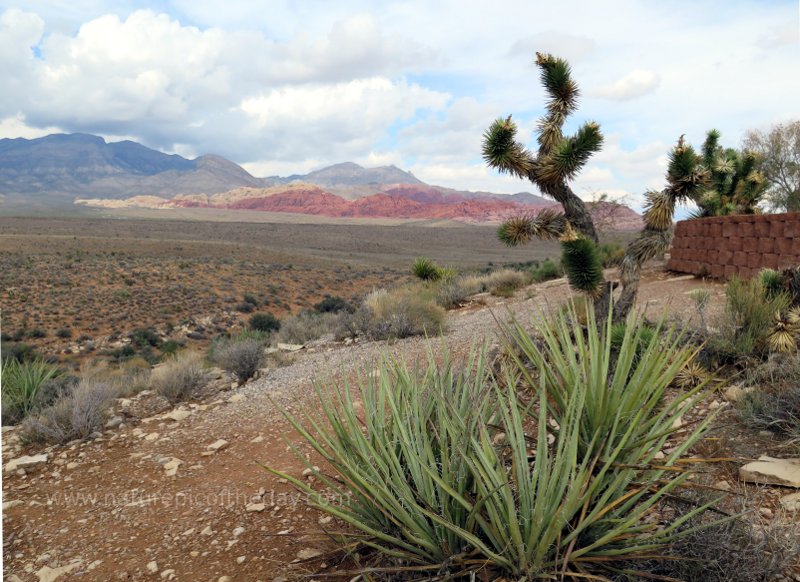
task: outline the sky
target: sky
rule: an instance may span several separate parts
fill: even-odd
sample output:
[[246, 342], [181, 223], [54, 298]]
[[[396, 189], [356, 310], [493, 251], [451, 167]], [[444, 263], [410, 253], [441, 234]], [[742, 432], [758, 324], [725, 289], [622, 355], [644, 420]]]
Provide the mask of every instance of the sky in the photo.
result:
[[507, 1], [492, 4], [483, 0], [394, 1], [198, 1], [0, 0], [0, 136], [33, 138], [57, 132], [98, 134], [110, 141], [132, 139], [153, 148], [191, 158], [211, 152], [235, 161], [257, 176], [300, 174], [337, 162], [352, 161], [368, 167], [393, 163], [429, 183], [461, 189], [502, 192], [535, 191], [531, 184], [488, 170], [480, 156], [482, 133], [495, 118], [512, 114], [526, 143], [532, 144], [545, 99], [533, 61], [537, 50], [568, 59], [581, 92], [579, 110], [567, 121], [568, 132], [590, 119], [600, 123], [605, 145], [575, 180], [573, 189], [587, 200], [603, 192], [639, 207], [645, 190], [663, 188], [668, 150], [682, 134], [698, 147], [711, 127], [721, 131], [723, 145], [737, 147], [746, 131], [800, 118], [800, 2], [796, 0], [703, 0]]

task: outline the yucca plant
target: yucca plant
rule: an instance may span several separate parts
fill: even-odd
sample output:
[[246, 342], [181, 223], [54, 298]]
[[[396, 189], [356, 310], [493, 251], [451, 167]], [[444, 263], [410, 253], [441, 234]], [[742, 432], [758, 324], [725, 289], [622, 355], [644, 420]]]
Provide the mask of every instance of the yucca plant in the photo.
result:
[[[574, 343], [552, 343], [553, 366], [561, 368], [559, 388], [538, 361], [538, 382], [522, 357], [500, 371], [502, 382], [497, 382], [486, 362], [485, 350], [472, 355], [463, 366], [454, 366], [446, 351], [437, 359], [431, 352], [425, 371], [386, 359], [376, 375], [363, 373], [357, 386], [316, 386], [322, 417], [306, 412], [300, 417], [284, 412], [290, 423], [323, 459], [324, 468], [314, 473], [329, 493], [324, 495], [304, 480], [274, 468], [266, 468], [307, 494], [312, 506], [342, 520], [349, 528], [338, 534], [345, 543], [375, 550], [384, 557], [373, 569], [425, 573], [433, 579], [449, 579], [481, 572], [490, 577], [549, 578], [574, 575], [587, 578], [621, 560], [652, 557], [675, 537], [684, 522], [705, 509], [705, 505], [667, 526], [648, 519], [657, 505], [684, 486], [690, 474], [678, 459], [703, 433], [709, 421], [687, 431], [679, 445], [664, 460], [654, 463], [655, 455], [675, 431], [673, 421], [699, 397], [699, 387], [672, 404], [662, 403], [663, 389], [680, 367], [682, 351], [672, 342], [664, 350], [649, 346], [628, 381], [607, 383], [610, 319], [601, 341], [583, 341], [585, 361], [577, 363]], [[631, 362], [637, 324], [633, 321], [619, 358]], [[584, 330], [564, 319], [557, 326], [562, 332], [539, 330], [539, 334], [580, 334]], [[519, 380], [534, 392], [529, 402], [521, 402], [517, 392]], [[515, 328], [514, 335], [521, 345], [536, 343], [522, 328]], [[330, 492], [343, 502], [331, 505]], [[674, 364], [665, 364], [664, 352], [674, 359]], [[305, 464], [314, 467], [300, 451], [296, 451]], [[555, 354], [560, 344], [567, 352]]]
[[442, 270], [435, 264], [433, 260], [423, 256], [419, 256], [414, 262], [411, 269], [412, 273], [421, 280], [428, 281], [434, 281], [439, 280], [442, 276]]
[[[649, 462], [673, 431], [669, 427], [704, 397], [704, 382], [665, 402], [666, 390], [694, 355], [695, 351], [683, 345], [681, 334], [673, 328], [666, 328], [662, 320], [652, 329], [638, 312], [631, 312], [625, 320], [624, 329], [613, 324], [613, 313], [599, 324], [588, 306], [580, 318], [574, 305], [549, 317], [548, 324], [539, 327], [539, 340], [534, 339], [518, 321], [507, 330], [515, 365], [523, 384], [533, 389], [537, 386], [536, 373], [542, 377], [549, 396], [551, 413], [559, 425], [563, 424], [560, 419], [566, 412], [574, 386], [579, 385], [587, 392], [581, 422], [582, 446], [586, 448], [602, 446], [604, 455], [610, 454], [625, 439], [624, 453], [630, 453], [637, 463]], [[585, 329], [573, 322], [586, 320]], [[635, 425], [632, 435], [628, 435], [629, 425]], [[602, 440], [596, 440], [596, 434], [604, 435]]]
[[783, 278], [781, 273], [773, 269], [766, 268], [760, 271], [758, 276], [765, 292], [770, 296], [774, 296], [784, 291], [783, 286]]
[[4, 422], [18, 422], [35, 410], [40, 405], [39, 398], [40, 392], [44, 384], [60, 375], [59, 368], [40, 359], [22, 362], [13, 359], [9, 359], [1, 363], [3, 418]]

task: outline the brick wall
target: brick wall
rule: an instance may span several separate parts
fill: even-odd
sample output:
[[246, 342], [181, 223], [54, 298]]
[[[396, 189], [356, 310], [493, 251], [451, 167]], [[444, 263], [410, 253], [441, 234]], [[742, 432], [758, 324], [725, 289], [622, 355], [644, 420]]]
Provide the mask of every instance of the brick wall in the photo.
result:
[[800, 213], [728, 216], [678, 221], [667, 268], [671, 270], [716, 278], [727, 278], [735, 274], [747, 278], [766, 268], [775, 269], [800, 265]]

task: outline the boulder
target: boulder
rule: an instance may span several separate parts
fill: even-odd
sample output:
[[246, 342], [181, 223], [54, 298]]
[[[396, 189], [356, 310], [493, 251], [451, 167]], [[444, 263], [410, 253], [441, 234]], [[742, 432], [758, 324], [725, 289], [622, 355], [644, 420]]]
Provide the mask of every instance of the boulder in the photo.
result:
[[44, 453], [37, 455], [19, 457], [8, 462], [5, 466], [5, 474], [13, 473], [19, 469], [27, 469], [46, 463], [48, 459], [48, 455]]
[[744, 481], [753, 483], [786, 486], [791, 487], [800, 488], [800, 459], [779, 459], [762, 455], [758, 461], [752, 462], [741, 467], [739, 471], [740, 478]]

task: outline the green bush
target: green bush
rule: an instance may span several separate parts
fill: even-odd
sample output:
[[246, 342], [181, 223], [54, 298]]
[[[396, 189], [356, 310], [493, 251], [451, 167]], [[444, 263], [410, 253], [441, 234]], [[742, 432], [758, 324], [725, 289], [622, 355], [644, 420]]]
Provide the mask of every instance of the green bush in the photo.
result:
[[59, 328], [56, 332], [55, 334], [58, 338], [63, 339], [68, 339], [72, 337], [72, 330], [68, 328]]
[[0, 358], [3, 362], [14, 360], [18, 362], [22, 362], [34, 360], [40, 358], [34, 347], [22, 342], [3, 342], [0, 346], [0, 351], [2, 354], [2, 358]]
[[63, 443], [82, 438], [102, 429], [106, 418], [106, 412], [117, 394], [115, 387], [111, 383], [89, 379], [85, 379], [80, 382], [68, 393], [59, 398], [51, 405], [43, 409], [36, 416], [28, 416], [22, 423], [20, 437], [26, 442]]
[[549, 258], [543, 261], [538, 267], [531, 269], [533, 281], [538, 283], [560, 278], [562, 275], [560, 267]]
[[[654, 555], [673, 540], [679, 527], [706, 508], [701, 506], [675, 522], [657, 527], [648, 523], [654, 509], [676, 488], [686, 485], [690, 474], [676, 465], [679, 457], [702, 436], [706, 423], [693, 429], [668, 457], [653, 464], [654, 457], [673, 432], [673, 421], [695, 401], [699, 392], [674, 404], [662, 403], [663, 389], [681, 365], [664, 363], [671, 356], [679, 362], [685, 354], [670, 343], [667, 350], [648, 349], [640, 360], [634, 382], [606, 376], [610, 325], [603, 324], [587, 341], [559, 342], [560, 333], [539, 328], [545, 339], [556, 339], [548, 353], [557, 369], [550, 374], [540, 367], [536, 348], [527, 350], [531, 357], [501, 369], [502, 383], [497, 382], [483, 352], [455, 367], [446, 352], [438, 358], [431, 351], [425, 371], [388, 358], [374, 375], [365, 371], [354, 389], [345, 377], [341, 386], [316, 387], [322, 418], [307, 410], [302, 418], [283, 412], [295, 428], [326, 462], [325, 472], [313, 471], [326, 490], [317, 492], [301, 477], [270, 469], [306, 494], [311, 505], [346, 522], [351, 530], [339, 535], [351, 552], [362, 546], [386, 554], [390, 570], [399, 560], [408, 575], [434, 572], [440, 578], [539, 579], [614, 572], [615, 561]], [[631, 361], [638, 325], [632, 320], [620, 360]], [[519, 401], [517, 381], [520, 377], [534, 391], [532, 402]], [[555, 325], [569, 335], [581, 338], [584, 331], [562, 320]], [[537, 343], [517, 327], [513, 335], [523, 347]], [[542, 383], [531, 379], [530, 361], [536, 362]], [[330, 503], [330, 492], [342, 503]], [[598, 359], [578, 359], [590, 353]], [[300, 451], [302, 462], [312, 465]]]
[[315, 311], [322, 313], [335, 313], [343, 311], [351, 313], [356, 310], [351, 304], [341, 297], [326, 295], [322, 300], [313, 306]]
[[201, 358], [197, 353], [187, 352], [172, 358], [155, 369], [152, 373], [150, 381], [153, 390], [174, 404], [195, 397], [206, 385], [208, 378]]
[[786, 310], [790, 302], [789, 296], [781, 292], [771, 297], [767, 294], [760, 278], [756, 277], [746, 280], [734, 277], [726, 284], [726, 303], [723, 316], [717, 327], [719, 331], [710, 337], [708, 345], [710, 350], [726, 363], [734, 363], [740, 360], [755, 359], [761, 360], [768, 352], [767, 338], [773, 329], [775, 315]]
[[449, 280], [442, 280], [436, 290], [436, 303], [447, 310], [454, 309], [462, 305], [470, 295], [462, 284], [460, 279], [453, 279]]
[[40, 407], [42, 395], [40, 393], [45, 385], [50, 381], [58, 377], [61, 373], [57, 367], [39, 359], [22, 362], [15, 359], [9, 359], [3, 361], [0, 367], [0, 374], [2, 378], [2, 424], [16, 424]]
[[617, 243], [607, 242], [608, 243], [603, 243], [598, 246], [598, 252], [603, 268], [608, 268], [620, 265], [625, 255], [625, 248]]
[[420, 256], [413, 262], [411, 270], [413, 275], [424, 281], [435, 281], [440, 279], [442, 274], [440, 269], [432, 260], [422, 256]]
[[268, 333], [277, 331], [282, 327], [280, 322], [272, 313], [256, 313], [250, 317], [248, 324], [249, 328], [254, 331], [258, 331]]
[[158, 347], [162, 340], [153, 328], [137, 328], [129, 336], [133, 345], [141, 348], [148, 347]]
[[280, 330], [273, 338], [273, 343], [304, 344], [319, 339], [328, 334], [334, 333], [340, 317], [347, 315], [347, 310], [341, 311], [315, 311], [311, 312], [305, 311], [285, 319], [281, 324]]

